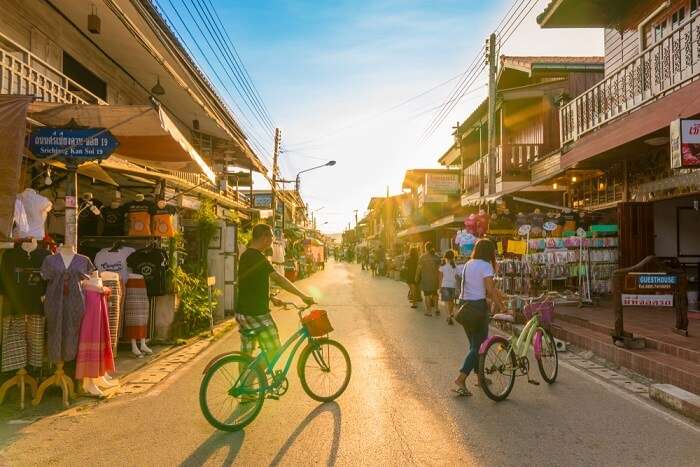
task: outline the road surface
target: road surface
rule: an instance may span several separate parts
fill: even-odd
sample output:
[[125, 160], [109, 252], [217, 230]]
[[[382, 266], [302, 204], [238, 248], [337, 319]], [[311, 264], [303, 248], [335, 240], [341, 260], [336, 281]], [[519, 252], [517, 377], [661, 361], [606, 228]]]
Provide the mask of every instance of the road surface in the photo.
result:
[[[239, 346], [238, 332], [232, 331], [146, 394], [123, 396], [97, 406], [43, 419], [21, 429], [15, 438], [2, 442], [0, 465], [194, 465], [539, 465], [651, 465], [666, 466], [699, 465], [700, 433], [697, 426], [671, 415], [653, 404], [562, 363], [556, 385], [531, 386], [520, 377], [508, 401], [495, 404], [475, 387], [473, 398], [457, 398], [448, 391], [466, 352], [467, 340], [460, 326], [447, 326], [443, 319], [426, 317], [407, 306], [405, 285], [386, 278], [373, 278], [356, 265], [329, 263], [327, 269], [298, 284], [314, 293], [329, 313], [336, 331], [332, 335], [350, 350], [354, 375], [346, 393], [334, 403], [319, 405], [304, 394], [293, 370], [290, 391], [278, 401], [267, 401], [259, 417], [241, 433], [220, 433], [209, 426], [200, 414], [197, 398], [202, 369], [212, 356]], [[280, 311], [274, 313], [284, 338], [298, 327], [295, 313]]]

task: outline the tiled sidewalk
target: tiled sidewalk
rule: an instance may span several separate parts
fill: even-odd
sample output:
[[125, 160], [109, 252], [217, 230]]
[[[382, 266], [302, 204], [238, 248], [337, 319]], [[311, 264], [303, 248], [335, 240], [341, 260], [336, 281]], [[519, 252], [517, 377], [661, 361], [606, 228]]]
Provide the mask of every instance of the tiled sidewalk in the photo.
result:
[[631, 332], [637, 337], [645, 337], [647, 348], [640, 350], [623, 349], [614, 345], [611, 336], [614, 321], [614, 317], [611, 305], [603, 303], [600, 307], [578, 307], [558, 306], [554, 326], [554, 332], [557, 337], [582, 348], [587, 349], [619, 366], [630, 369], [659, 382], [672, 384], [700, 395], [700, 316], [696, 313], [689, 313], [689, 336], [685, 337], [672, 332], [674, 318], [672, 310], [648, 308], [626, 308], [624, 316], [625, 322], [625, 330]]

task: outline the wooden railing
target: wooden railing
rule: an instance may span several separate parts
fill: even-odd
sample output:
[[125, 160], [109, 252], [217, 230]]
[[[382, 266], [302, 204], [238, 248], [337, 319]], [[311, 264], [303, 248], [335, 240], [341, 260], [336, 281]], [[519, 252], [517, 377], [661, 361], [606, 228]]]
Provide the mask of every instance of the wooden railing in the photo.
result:
[[700, 74], [700, 15], [694, 15], [681, 24], [660, 41], [652, 45], [594, 86], [562, 107], [560, 111], [560, 131], [562, 144], [569, 143], [615, 118], [640, 107], [646, 103], [663, 96], [673, 89], [688, 82]]
[[83, 87], [6, 36], [0, 33], [0, 94], [10, 94], [33, 95], [39, 100], [46, 102], [77, 104], [108, 104]]
[[486, 157], [484, 156], [465, 168], [463, 176], [464, 176], [464, 194], [470, 195], [480, 191], [481, 183], [481, 165], [483, 160], [485, 166], [488, 162]]
[[542, 153], [542, 145], [534, 144], [505, 144], [497, 147], [496, 162], [496, 174], [497, 178], [501, 178], [505, 181], [514, 180], [530, 180], [530, 166]]

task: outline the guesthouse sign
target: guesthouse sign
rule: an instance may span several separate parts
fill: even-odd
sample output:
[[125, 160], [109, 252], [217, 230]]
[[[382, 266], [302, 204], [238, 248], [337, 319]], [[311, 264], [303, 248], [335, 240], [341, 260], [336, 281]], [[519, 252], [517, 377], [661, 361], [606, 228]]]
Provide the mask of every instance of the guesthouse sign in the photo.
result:
[[625, 275], [624, 288], [622, 296], [622, 306], [629, 306], [674, 307], [674, 293], [679, 282], [677, 275], [665, 273], [631, 272]]
[[671, 123], [669, 131], [670, 135], [670, 144], [671, 168], [674, 169], [700, 167], [700, 120], [684, 119], [677, 119]]

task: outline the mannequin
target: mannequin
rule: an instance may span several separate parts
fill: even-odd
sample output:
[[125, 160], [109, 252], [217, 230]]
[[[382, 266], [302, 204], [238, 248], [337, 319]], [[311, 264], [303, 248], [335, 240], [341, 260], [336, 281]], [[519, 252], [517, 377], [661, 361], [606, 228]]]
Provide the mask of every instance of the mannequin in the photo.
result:
[[49, 199], [39, 194], [33, 188], [27, 188], [17, 196], [23, 205], [27, 220], [26, 231], [21, 227], [15, 231], [15, 238], [30, 238], [43, 239], [45, 235], [45, 222], [49, 212], [53, 205]]
[[[104, 287], [98, 272], [93, 271], [89, 279], [83, 281], [83, 287], [85, 292], [86, 310], [81, 327], [81, 337], [76, 364], [76, 378], [82, 377], [83, 389], [93, 396], [102, 397], [105, 395], [98, 386], [113, 387], [118, 385], [106, 377], [108, 371], [114, 371], [114, 363], [110, 339], [106, 299], [110, 290]], [[95, 349], [100, 349], [96, 354]]]
[[76, 254], [75, 246], [62, 244], [58, 248], [58, 253], [62, 258], [64, 264], [67, 269], [72, 262]]
[[[144, 354], [148, 355], [152, 354], [152, 350], [146, 346], [146, 338], [149, 313], [149, 301], [146, 290], [146, 284], [143, 276], [138, 274], [129, 274], [126, 286], [126, 294], [124, 314], [125, 323], [124, 330], [125, 337], [130, 339], [132, 348], [132, 353], [138, 358], [142, 358]], [[140, 341], [140, 350], [136, 342]]]

